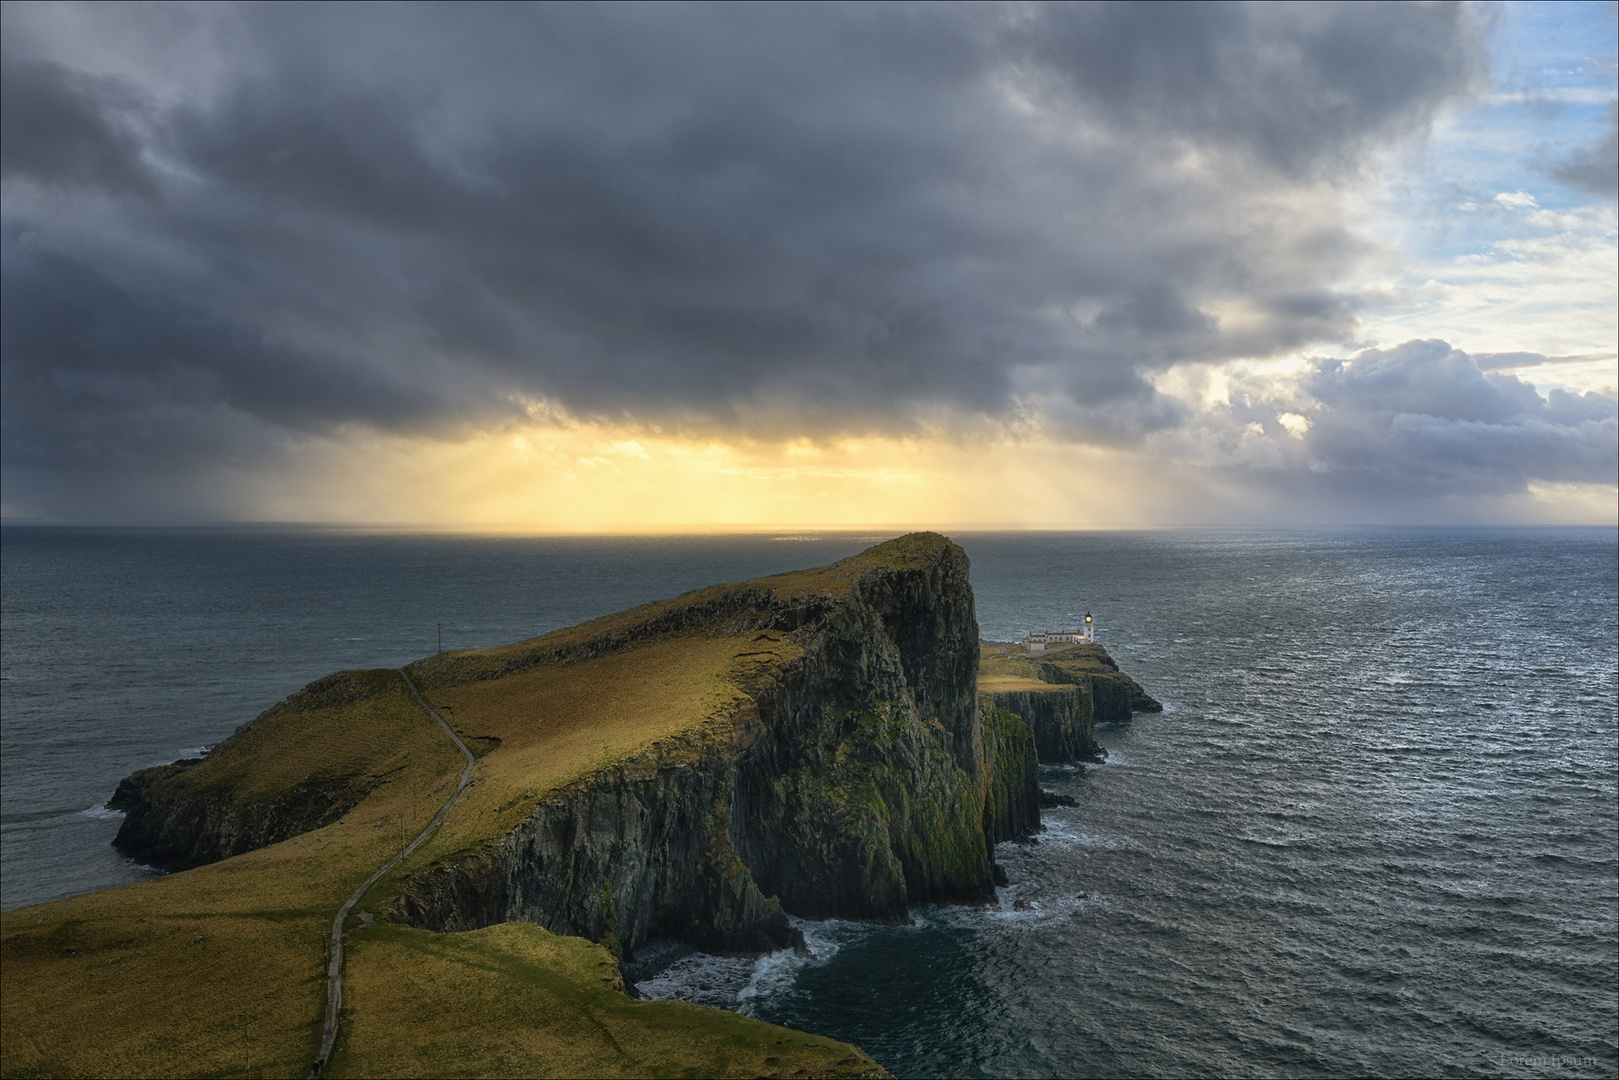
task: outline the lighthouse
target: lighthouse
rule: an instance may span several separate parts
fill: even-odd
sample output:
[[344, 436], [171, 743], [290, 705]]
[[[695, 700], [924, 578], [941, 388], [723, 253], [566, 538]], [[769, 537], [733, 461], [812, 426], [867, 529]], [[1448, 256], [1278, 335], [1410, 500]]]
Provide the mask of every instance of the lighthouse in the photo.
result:
[[1087, 612], [1081, 629], [1055, 632], [1033, 633], [1025, 635], [1021, 643], [1031, 652], [1045, 651], [1048, 646], [1082, 643], [1095, 643], [1094, 626], [1091, 614]]

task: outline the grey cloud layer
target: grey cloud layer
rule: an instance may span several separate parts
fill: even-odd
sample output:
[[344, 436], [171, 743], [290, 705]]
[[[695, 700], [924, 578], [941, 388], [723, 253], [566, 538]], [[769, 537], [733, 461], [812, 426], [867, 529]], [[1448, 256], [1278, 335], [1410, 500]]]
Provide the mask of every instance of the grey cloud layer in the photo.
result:
[[1411, 519], [1444, 519], [1443, 501], [1496, 498], [1523, 492], [1530, 483], [1613, 484], [1619, 475], [1619, 402], [1609, 395], [1552, 390], [1545, 397], [1516, 377], [1489, 370], [1508, 359], [1516, 366], [1532, 366], [1548, 358], [1524, 353], [1471, 356], [1439, 340], [1420, 340], [1340, 358], [1317, 358], [1293, 381], [1237, 387], [1228, 404], [1200, 415], [1175, 449], [1184, 460], [1211, 462], [1233, 475], [1263, 476], [1277, 506], [1290, 502], [1302, 517], [1328, 518], [1391, 510]]
[[1552, 169], [1551, 174], [1561, 182], [1576, 189], [1611, 199], [1619, 198], [1619, 101], [1609, 103], [1606, 130], [1594, 143], [1571, 154]]
[[[265, 454], [280, 434], [362, 427], [440, 435], [514, 416], [542, 397], [581, 413], [769, 433], [904, 429], [922, 415], [1015, 415], [1032, 401], [1095, 438], [1127, 443], [1184, 422], [1183, 412], [1153, 392], [1148, 376], [1173, 362], [1274, 353], [1352, 334], [1359, 299], [1339, 286], [1362, 252], [1333, 202], [1373, 151], [1415, 131], [1481, 83], [1482, 28], [1465, 7], [1440, 5], [1093, 5], [1066, 6], [273, 6], [180, 8], [7, 6], [4, 15], [4, 450], [8, 476], [178, 474], [192, 464]], [[1224, 324], [1212, 311], [1237, 300], [1247, 315]]]

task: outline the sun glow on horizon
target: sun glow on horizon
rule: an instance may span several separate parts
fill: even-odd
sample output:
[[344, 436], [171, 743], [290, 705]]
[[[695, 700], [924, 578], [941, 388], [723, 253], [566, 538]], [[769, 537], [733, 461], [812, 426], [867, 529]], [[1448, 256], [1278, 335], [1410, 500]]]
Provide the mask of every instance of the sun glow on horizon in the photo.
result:
[[[818, 441], [798, 437], [775, 442], [684, 436], [626, 424], [534, 422], [447, 441], [354, 430], [296, 444], [276, 466], [234, 478], [234, 503], [217, 506], [219, 519], [324, 523], [466, 532], [615, 533], [742, 531], [761, 529], [1122, 529], [1254, 523], [1341, 524], [1354, 520], [1317, 513], [1249, 484], [1240, 471], [1214, 469], [1164, 453], [1112, 449], [1048, 436], [871, 436]], [[1517, 494], [1477, 501], [1474, 508], [1435, 504], [1432, 520], [1564, 523], [1611, 522], [1618, 510], [1611, 486], [1538, 483]], [[1290, 415], [1274, 433], [1243, 431], [1241, 450], [1298, 442], [1305, 427]], [[1418, 512], [1393, 521], [1429, 520]]]

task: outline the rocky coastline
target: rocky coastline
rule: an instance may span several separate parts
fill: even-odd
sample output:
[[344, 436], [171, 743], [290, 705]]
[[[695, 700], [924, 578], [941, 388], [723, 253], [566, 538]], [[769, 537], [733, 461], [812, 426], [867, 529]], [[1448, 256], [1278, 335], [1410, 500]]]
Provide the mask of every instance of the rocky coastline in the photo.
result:
[[[787, 916], [905, 922], [916, 904], [992, 902], [1004, 875], [993, 861], [994, 844], [1040, 831], [1039, 763], [1097, 760], [1093, 728], [1156, 705], [1099, 648], [1032, 661], [989, 652], [979, 639], [966, 553], [941, 535], [912, 534], [825, 568], [702, 590], [502, 649], [443, 654], [410, 665], [409, 675], [468, 743], [481, 749], [467, 806], [428, 850], [376, 886], [364, 922], [444, 935], [525, 923], [601, 945], [615, 964], [633, 971], [674, 947], [752, 955], [803, 943]], [[409, 815], [401, 779], [425, 752], [384, 738], [354, 738], [356, 718], [413, 732], [396, 672], [343, 672], [312, 684], [242, 727], [205, 757], [140, 771], [121, 783], [111, 804], [127, 814], [115, 843], [134, 858], [172, 868], [227, 866], [232, 857], [314, 843], [394, 798], [400, 822]], [[393, 817], [378, 811], [372, 828], [380, 838]], [[850, 1059], [851, 1074], [869, 1073], [869, 1059]]]

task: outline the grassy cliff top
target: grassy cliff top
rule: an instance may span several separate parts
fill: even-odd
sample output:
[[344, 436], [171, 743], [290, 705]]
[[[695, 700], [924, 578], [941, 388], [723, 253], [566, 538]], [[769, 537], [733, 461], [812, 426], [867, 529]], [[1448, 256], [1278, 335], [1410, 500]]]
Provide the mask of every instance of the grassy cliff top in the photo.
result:
[[[937, 565], [952, 546], [938, 534], [914, 534], [820, 568], [703, 589], [500, 649], [451, 654], [413, 664], [432, 703], [478, 755], [471, 784], [436, 835], [368, 893], [351, 928], [343, 1029], [328, 1075], [881, 1075], [869, 1058], [844, 1044], [677, 1002], [634, 1002], [615, 988], [613, 959], [603, 947], [517, 923], [451, 936], [367, 922], [413, 873], [496, 841], [529, 816], [540, 800], [605, 768], [698, 752], [707, 740], [730, 739], [753, 705], [746, 689], [800, 652], [788, 634], [737, 628], [726, 612], [738, 605], [845, 596], [868, 573]], [[305, 784], [342, 792], [352, 807], [335, 823], [246, 854], [177, 874], [0, 915], [0, 1075], [230, 1075], [250, 1065], [257, 1075], [305, 1075], [319, 1047], [329, 920], [347, 895], [427, 824], [453, 789], [464, 759], [391, 670], [342, 672], [311, 685], [245, 727], [179, 780], [200, 793], [261, 805]]]
[[1103, 647], [1095, 643], [1080, 643], [1056, 646], [1042, 651], [1031, 652], [1021, 645], [995, 642], [981, 642], [979, 688], [983, 692], [1004, 689], [1034, 689], [1038, 687], [1012, 686], [1007, 680], [1043, 682], [1048, 688], [1054, 684], [1048, 672], [1041, 672], [1042, 666], [1049, 665], [1074, 675], [1088, 674], [1110, 676], [1118, 676], [1118, 668]]
[[845, 599], [859, 580], [874, 572], [923, 568], [938, 564], [955, 545], [938, 533], [916, 533], [903, 536], [826, 566], [767, 576], [749, 581], [714, 585], [635, 607], [503, 647], [442, 653], [410, 664], [410, 672], [423, 686], [438, 687], [497, 678], [536, 663], [591, 656], [649, 638], [671, 634], [690, 635], [735, 632], [749, 623], [748, 615], [775, 605], [801, 605]]
[[1103, 646], [1095, 642], [1067, 644], [1033, 652], [1018, 643], [980, 642], [979, 692], [1035, 691], [1085, 683], [1091, 679], [1103, 680], [1123, 689], [1128, 698], [1130, 712], [1158, 712], [1163, 708], [1134, 679], [1122, 672]]
[[1071, 685], [1053, 683], [1032, 677], [1012, 674], [981, 673], [978, 678], [977, 689], [979, 693], [1021, 692], [1064, 692], [1073, 690]]

